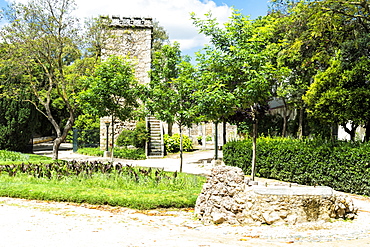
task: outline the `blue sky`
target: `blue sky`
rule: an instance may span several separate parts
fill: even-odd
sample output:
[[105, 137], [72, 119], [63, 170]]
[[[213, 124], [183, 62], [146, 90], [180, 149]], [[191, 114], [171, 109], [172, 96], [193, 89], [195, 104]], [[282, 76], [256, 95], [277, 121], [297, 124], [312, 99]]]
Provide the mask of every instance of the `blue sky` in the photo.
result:
[[262, 16], [267, 14], [268, 6], [268, 0], [214, 0], [218, 6], [219, 5], [225, 4], [231, 7], [232, 5], [235, 9], [242, 10], [241, 12], [245, 15], [247, 15], [254, 19], [255, 18], [259, 16]]
[[[179, 42], [183, 53], [190, 55], [208, 43], [208, 38], [200, 34], [190, 19], [190, 13], [193, 12], [199, 17], [208, 12], [212, 12], [212, 16], [218, 19], [220, 23], [227, 21], [231, 13], [231, 7], [241, 10], [242, 14], [250, 16], [253, 19], [261, 15], [266, 15], [268, 8], [268, 4], [269, 0], [103, 0], [75, 0], [78, 8], [74, 14], [82, 18], [103, 15], [116, 15], [132, 17], [152, 17], [162, 26], [166, 29], [172, 42], [176, 41]], [[7, 2], [4, 0], [0, 0], [0, 7], [6, 6]], [[24, 3], [28, 0], [11, 0]]]

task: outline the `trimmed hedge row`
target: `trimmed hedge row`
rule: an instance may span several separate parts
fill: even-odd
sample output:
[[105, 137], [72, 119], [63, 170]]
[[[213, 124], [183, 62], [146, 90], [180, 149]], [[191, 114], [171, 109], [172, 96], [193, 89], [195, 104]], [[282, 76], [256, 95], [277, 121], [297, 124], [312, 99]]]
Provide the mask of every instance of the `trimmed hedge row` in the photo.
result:
[[[370, 195], [370, 143], [345, 142], [339, 141], [334, 142], [319, 140], [302, 140], [283, 138], [259, 138], [257, 142], [257, 151], [256, 176], [275, 179], [283, 181], [308, 185], [316, 185], [329, 186], [336, 190], [363, 195]], [[241, 167], [246, 174], [251, 174], [252, 141], [250, 140], [228, 142], [224, 145], [223, 150], [224, 161], [226, 165]]]

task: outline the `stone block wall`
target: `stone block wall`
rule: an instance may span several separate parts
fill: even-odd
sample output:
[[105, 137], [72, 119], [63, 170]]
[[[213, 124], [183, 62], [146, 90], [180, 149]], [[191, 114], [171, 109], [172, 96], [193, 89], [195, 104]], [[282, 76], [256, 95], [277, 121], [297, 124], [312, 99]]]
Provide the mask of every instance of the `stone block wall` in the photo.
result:
[[213, 169], [211, 174], [204, 185], [202, 191], [197, 200], [195, 210], [197, 217], [206, 224], [218, 224], [222, 223], [247, 225], [250, 224], [294, 224], [306, 222], [325, 220], [326, 221], [332, 218], [336, 218], [353, 219], [357, 213], [357, 209], [349, 198], [341, 194], [334, 191], [328, 187], [307, 187], [285, 184], [272, 185], [262, 184], [248, 180], [244, 175], [240, 168], [232, 167], [221, 165]]
[[127, 17], [111, 16], [111, 31], [113, 35], [105, 42], [105, 48], [102, 52], [103, 56], [115, 55], [128, 56], [135, 64], [135, 69], [136, 77], [139, 81], [141, 83], [145, 84], [151, 82], [148, 73], [151, 68], [151, 59], [152, 37], [152, 31], [153, 27], [151, 18], [143, 18], [137, 17], [131, 18]]

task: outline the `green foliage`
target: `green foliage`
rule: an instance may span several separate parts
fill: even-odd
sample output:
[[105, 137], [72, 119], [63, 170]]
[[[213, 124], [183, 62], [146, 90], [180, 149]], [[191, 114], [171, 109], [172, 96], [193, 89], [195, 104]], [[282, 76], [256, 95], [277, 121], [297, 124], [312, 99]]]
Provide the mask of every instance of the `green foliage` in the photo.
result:
[[[164, 137], [164, 143], [166, 152], [171, 153], [179, 152], [180, 150], [180, 134], [175, 134], [171, 136], [170, 136], [167, 134], [165, 134]], [[183, 150], [185, 151], [189, 151], [193, 150], [193, 144], [191, 140], [188, 136], [184, 135], [183, 136]]]
[[119, 135], [116, 141], [116, 145], [121, 146], [125, 146], [133, 145], [135, 137], [134, 132], [134, 130], [123, 129]]
[[127, 207], [141, 209], [165, 208], [176, 207], [180, 208], [189, 207], [194, 207], [197, 196], [200, 192], [202, 185], [205, 181], [205, 178], [186, 174], [165, 172], [161, 169], [146, 168], [134, 167], [129, 165], [95, 162], [90, 163], [86, 162], [77, 162], [64, 162], [45, 164], [21, 164], [17, 166], [0, 166], [0, 196], [18, 197], [29, 199], [63, 201]]
[[137, 148], [145, 148], [145, 145], [149, 138], [149, 134], [146, 128], [146, 124], [145, 121], [141, 121], [136, 124], [136, 128], [133, 130], [125, 130], [127, 129], [122, 130], [117, 139], [116, 144], [119, 146], [128, 146], [132, 145], [136, 147]]
[[[141, 148], [133, 149], [122, 148], [116, 147], [114, 150], [114, 157], [117, 158], [135, 160], [142, 160], [146, 159], [145, 150]], [[102, 157], [104, 155], [104, 151], [100, 150], [100, 148], [82, 148], [77, 150], [77, 152], [85, 155]]]
[[4, 98], [0, 98], [0, 110], [1, 114], [0, 121], [0, 149], [12, 150], [13, 151], [28, 151], [27, 147], [32, 137], [33, 131], [35, 127], [36, 114], [35, 109], [30, 103], [19, 100], [10, 99]]
[[23, 154], [18, 152], [14, 152], [10, 151], [0, 150], [0, 161], [27, 161], [29, 159], [29, 155]]
[[[89, 147], [99, 145], [100, 141], [100, 121], [99, 117], [90, 115], [88, 114], [81, 114], [83, 115], [79, 115], [75, 122], [74, 129], [78, 130], [77, 131], [78, 139], [77, 138], [78, 143], [78, 147]], [[73, 142], [73, 133], [74, 132], [70, 131], [68, 136], [67, 136], [66, 140], [70, 142]]]
[[99, 64], [94, 73], [94, 74], [84, 80], [87, 90], [82, 92], [79, 96], [79, 98], [85, 112], [97, 117], [112, 116], [116, 117], [123, 121], [132, 118], [135, 110], [139, 107], [138, 96], [141, 88], [136, 79], [134, 73], [134, 67], [131, 61], [127, 58], [115, 56], [110, 56], [109, 58]]
[[168, 123], [177, 123], [180, 127], [189, 126], [195, 121], [196, 116], [194, 112], [194, 108], [196, 104], [193, 97], [196, 82], [195, 75], [195, 69], [192, 64], [181, 57], [179, 43], [175, 43], [174, 45], [164, 45], [161, 50], [155, 53], [155, 58], [152, 63], [152, 70], [150, 73], [151, 81], [147, 88], [148, 96], [145, 100], [145, 104], [150, 113], [155, 115], [159, 119]]
[[[318, 185], [329, 186], [336, 190], [370, 196], [370, 143], [365, 143], [332, 141], [328, 141], [317, 139], [310, 140], [306, 139], [302, 140], [282, 138], [258, 138], [257, 161], [258, 164], [256, 172], [257, 176], [308, 185]], [[250, 140], [230, 142], [223, 147], [225, 164], [240, 167], [248, 174], [251, 168], [250, 161], [252, 154], [252, 144]]]
[[[1, 58], [1, 68], [12, 68], [2, 75], [6, 84], [4, 95], [32, 102], [39, 112], [43, 114], [54, 129], [55, 138], [53, 148], [53, 157], [57, 159], [59, 146], [65, 139], [74, 122], [76, 112], [79, 105], [76, 101], [77, 92], [82, 90], [80, 80], [81, 74], [77, 76], [71, 76], [76, 73], [73, 68], [78, 70], [74, 64], [78, 64], [76, 60], [82, 56], [80, 49], [84, 43], [78, 18], [73, 13], [75, 6], [74, 1], [35, 0], [24, 3], [12, 3], [2, 10], [2, 16], [8, 25], [1, 25], [0, 39], [4, 48]], [[29, 93], [24, 97], [23, 92]], [[13, 78], [20, 79], [14, 82]]]

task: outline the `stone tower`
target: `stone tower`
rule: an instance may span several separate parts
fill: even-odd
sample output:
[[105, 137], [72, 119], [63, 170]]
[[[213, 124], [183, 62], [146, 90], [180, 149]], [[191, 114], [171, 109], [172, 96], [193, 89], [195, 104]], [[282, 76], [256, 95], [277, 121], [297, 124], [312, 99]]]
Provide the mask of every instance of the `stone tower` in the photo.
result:
[[[112, 55], [118, 55], [127, 56], [132, 59], [135, 65], [135, 73], [136, 77], [140, 83], [146, 84], [150, 82], [150, 79], [148, 73], [151, 68], [152, 29], [153, 30], [152, 18], [145, 18], [110, 16], [110, 30], [114, 34], [105, 43], [105, 49], [102, 50], [103, 58]], [[109, 139], [109, 145], [112, 145], [112, 130], [111, 117], [105, 117], [100, 119], [100, 145], [101, 149], [105, 149], [107, 137], [107, 124], [111, 125], [108, 130]], [[134, 129], [136, 122], [127, 122], [123, 123], [118, 120], [116, 120], [114, 124], [114, 141], [123, 128], [130, 129]]]

